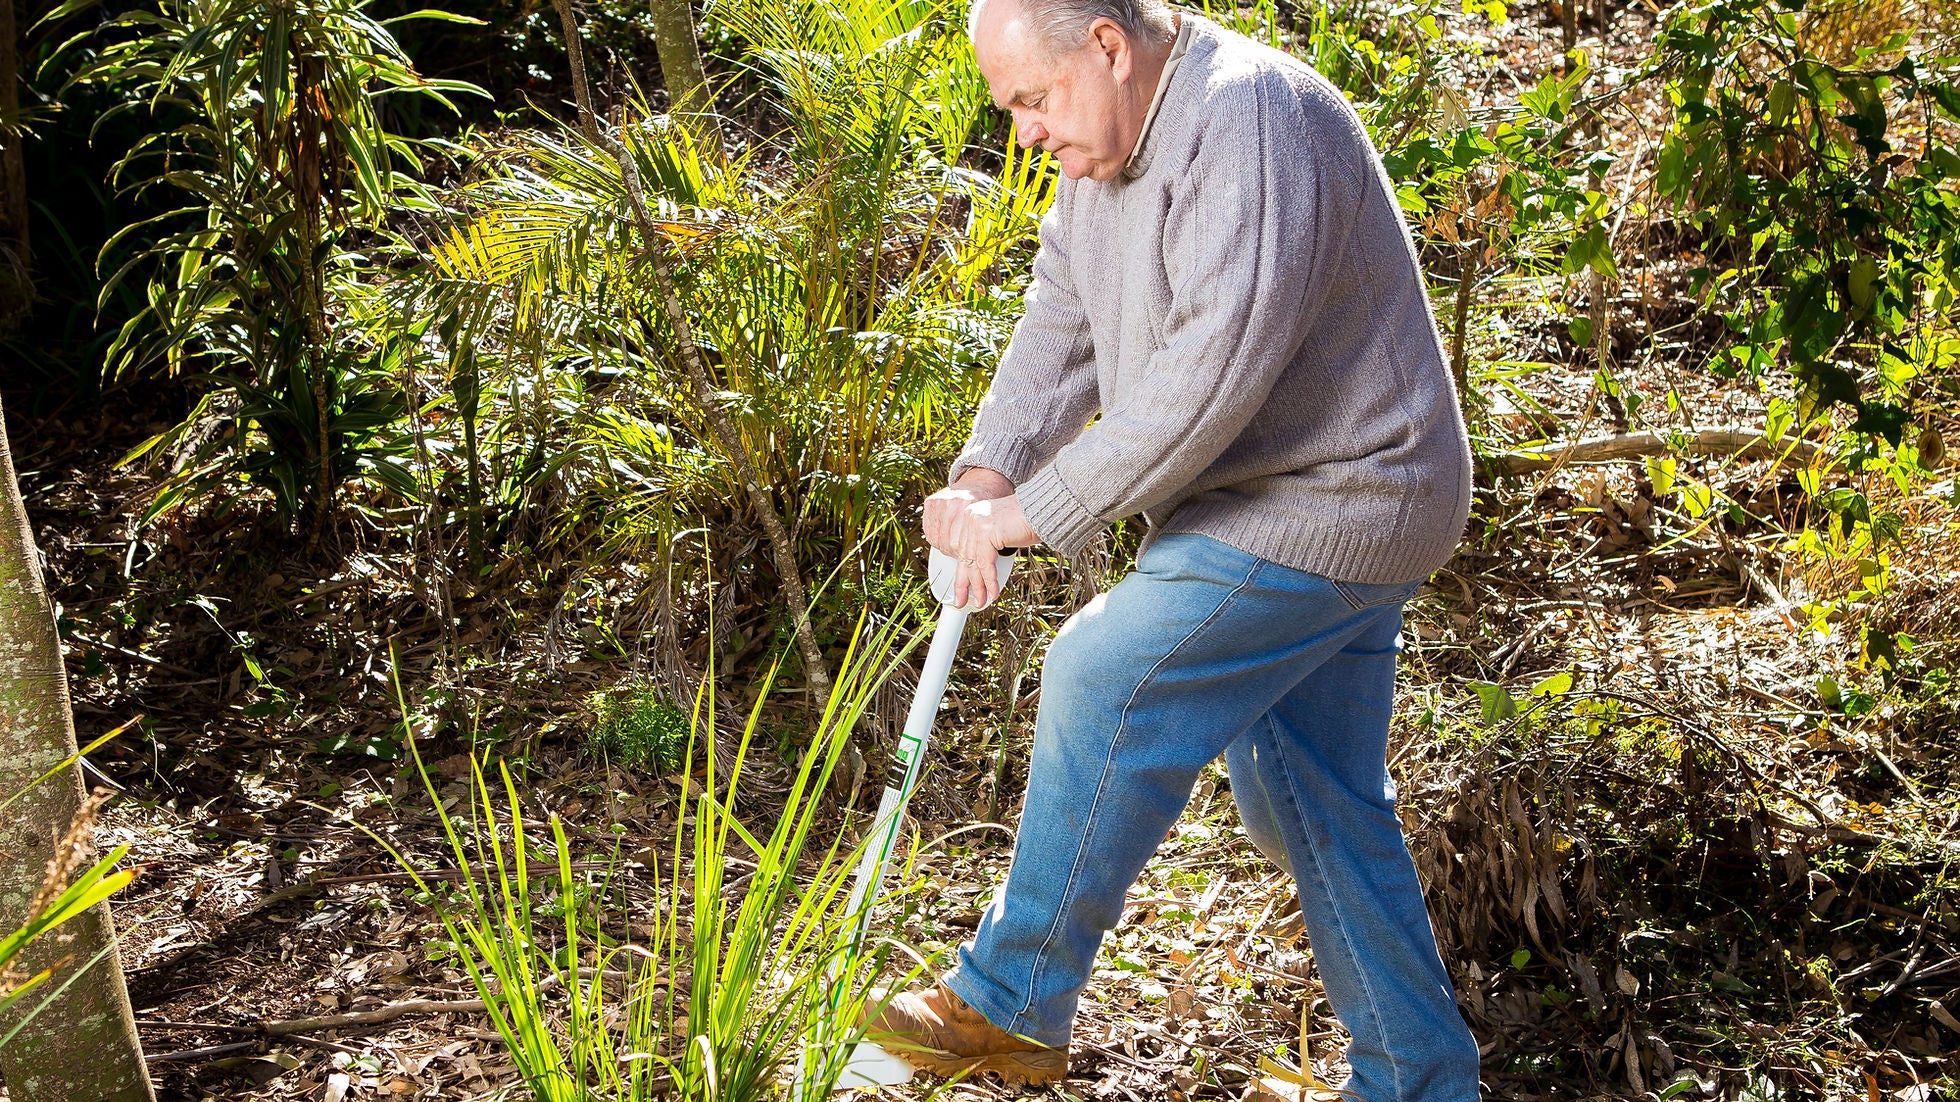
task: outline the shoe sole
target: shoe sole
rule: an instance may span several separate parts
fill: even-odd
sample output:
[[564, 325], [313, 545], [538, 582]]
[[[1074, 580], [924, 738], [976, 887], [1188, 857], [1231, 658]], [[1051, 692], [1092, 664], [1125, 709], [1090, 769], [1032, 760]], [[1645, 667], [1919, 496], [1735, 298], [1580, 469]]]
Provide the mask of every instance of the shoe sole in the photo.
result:
[[1029, 1052], [998, 1053], [979, 1056], [963, 1056], [949, 1051], [925, 1048], [890, 1048], [892, 1052], [920, 1070], [948, 1078], [964, 1075], [970, 1077], [985, 1074], [997, 1075], [1006, 1085], [1043, 1086], [1059, 1082], [1065, 1077], [1067, 1069], [1066, 1054], [1059, 1052]]

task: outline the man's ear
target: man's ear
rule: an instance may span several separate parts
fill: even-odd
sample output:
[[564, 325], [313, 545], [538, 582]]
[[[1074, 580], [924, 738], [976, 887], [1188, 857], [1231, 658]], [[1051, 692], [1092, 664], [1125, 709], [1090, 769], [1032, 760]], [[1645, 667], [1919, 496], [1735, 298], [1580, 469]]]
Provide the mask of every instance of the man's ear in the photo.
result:
[[1089, 44], [1110, 68], [1112, 77], [1119, 81], [1126, 80], [1133, 67], [1133, 57], [1126, 34], [1114, 21], [1105, 17], [1098, 19], [1090, 26], [1088, 36]]

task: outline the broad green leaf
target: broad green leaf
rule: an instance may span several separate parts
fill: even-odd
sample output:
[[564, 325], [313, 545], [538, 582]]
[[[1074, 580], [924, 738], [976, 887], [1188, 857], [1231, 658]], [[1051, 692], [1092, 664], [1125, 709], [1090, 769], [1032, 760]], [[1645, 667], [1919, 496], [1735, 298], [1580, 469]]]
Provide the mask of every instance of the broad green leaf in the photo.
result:
[[1528, 691], [1532, 697], [1543, 698], [1552, 698], [1562, 696], [1571, 690], [1574, 684], [1574, 674], [1570, 671], [1561, 671], [1538, 682]]
[[1480, 718], [1483, 725], [1490, 726], [1517, 716], [1516, 702], [1509, 692], [1499, 685], [1488, 682], [1473, 682], [1471, 687], [1479, 697], [1481, 706]]
[[1663, 496], [1672, 492], [1675, 485], [1678, 462], [1674, 456], [1650, 456], [1645, 459], [1644, 465], [1656, 497]]

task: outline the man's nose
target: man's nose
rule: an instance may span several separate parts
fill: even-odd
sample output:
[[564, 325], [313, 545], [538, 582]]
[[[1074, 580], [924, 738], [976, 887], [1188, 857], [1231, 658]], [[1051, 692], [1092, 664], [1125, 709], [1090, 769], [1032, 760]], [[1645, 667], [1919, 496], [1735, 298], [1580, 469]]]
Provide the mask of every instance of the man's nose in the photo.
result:
[[1037, 119], [1031, 119], [1024, 123], [1017, 124], [1017, 131], [1018, 143], [1022, 148], [1031, 148], [1045, 141], [1048, 135], [1044, 125]]

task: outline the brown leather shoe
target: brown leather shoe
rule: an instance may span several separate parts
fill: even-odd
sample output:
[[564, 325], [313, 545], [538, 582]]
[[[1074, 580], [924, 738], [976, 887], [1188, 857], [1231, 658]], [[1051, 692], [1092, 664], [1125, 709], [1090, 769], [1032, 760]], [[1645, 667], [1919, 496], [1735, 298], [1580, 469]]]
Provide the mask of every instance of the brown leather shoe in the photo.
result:
[[1047, 1047], [1012, 1035], [995, 1026], [940, 982], [924, 992], [905, 992], [891, 999], [866, 1028], [865, 1039], [881, 1046], [919, 1069], [943, 1076], [992, 1073], [1010, 1085], [1040, 1086], [1061, 1081], [1067, 1070], [1067, 1047]]

